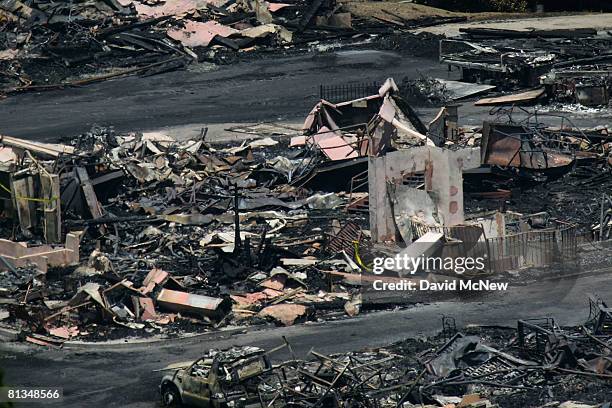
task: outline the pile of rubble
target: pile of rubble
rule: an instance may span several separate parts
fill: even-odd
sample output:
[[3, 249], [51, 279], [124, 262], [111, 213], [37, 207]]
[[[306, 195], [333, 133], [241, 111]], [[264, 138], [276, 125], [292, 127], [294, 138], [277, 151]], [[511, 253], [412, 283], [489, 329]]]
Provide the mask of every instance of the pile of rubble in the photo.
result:
[[[414, 296], [377, 299], [367, 292], [373, 280], [371, 259], [399, 252], [417, 256], [424, 253], [455, 257], [467, 254], [487, 260], [473, 275], [493, 277], [507, 271], [569, 262], [579, 257], [578, 241], [609, 238], [612, 230], [612, 200], [600, 201], [601, 189], [612, 184], [607, 136], [601, 132], [546, 127], [539, 123], [494, 120], [477, 129], [460, 127], [456, 107], [445, 108], [426, 126], [402, 96], [395, 82], [390, 78], [373, 94], [342, 102], [319, 101], [305, 119], [302, 134], [271, 138], [265, 124], [241, 130], [263, 136], [230, 146], [207, 143], [207, 128], [194, 140], [180, 140], [158, 132], [117, 134], [110, 128], [97, 128], [63, 144], [48, 144], [2, 136], [0, 194], [4, 212], [0, 224], [0, 307], [2, 324], [20, 330], [26, 340], [46, 344], [74, 338], [105, 339], [131, 334], [172, 336], [187, 331], [213, 330], [222, 326], [270, 323], [288, 325], [307, 320], [357, 315], [363, 309], [423, 301]], [[538, 204], [537, 188], [557, 189], [559, 209], [526, 206], [520, 187]], [[574, 186], [556, 182], [564, 177], [581, 177], [583, 187], [591, 185], [591, 193], [578, 195]], [[449, 271], [425, 268], [416, 275], [426, 280], [449, 279]], [[579, 217], [571, 217], [568, 211], [580, 196], [591, 208]], [[390, 270], [386, 278], [392, 281], [416, 271]]]
[[[3, 154], [6, 160], [5, 210], [15, 217], [4, 219], [3, 236], [19, 241], [29, 240], [29, 244], [2, 239], [2, 296], [9, 313], [2, 316], [28, 333], [28, 340], [50, 342], [45, 333], [66, 339], [78, 336], [109, 337], [98, 325], [104, 323], [155, 332], [179, 318], [185, 325], [195, 323], [212, 328], [235, 322], [273, 320], [288, 325], [313, 315], [313, 304], [334, 304], [341, 307], [351, 296], [340, 284], [331, 289], [329, 279], [321, 270], [351, 271], [349, 260], [325, 260], [328, 249], [353, 248], [352, 238], [362, 239], [360, 215], [328, 215], [348, 199], [338, 194], [316, 194], [287, 184], [293, 166], [304, 159], [270, 155], [277, 142], [267, 137], [233, 147], [215, 148], [205, 142], [206, 131], [199, 140], [178, 141], [166, 135], [154, 133], [114, 135], [112, 131], [98, 128], [66, 145], [51, 145], [4, 138]], [[79, 253], [91, 254], [79, 266]], [[351, 234], [340, 235], [348, 225]]]
[[607, 33], [599, 33], [592, 28], [539, 30], [511, 30], [491, 28], [462, 28], [460, 37], [444, 39], [440, 41], [440, 62], [461, 69], [461, 81], [494, 85], [498, 91], [505, 93], [527, 88], [530, 90], [516, 94], [509, 94], [480, 101], [476, 104], [489, 105], [532, 104], [537, 102], [547, 101], [560, 104], [578, 104], [586, 106], [609, 106], [612, 92], [610, 78], [612, 55], [609, 51], [612, 41], [612, 37]]
[[[214, 368], [226, 364], [226, 379], [220, 378], [217, 390], [220, 399], [237, 402], [253, 400], [265, 407], [277, 406], [352, 407], [443, 407], [447, 408], [508, 407], [608, 407], [600, 402], [609, 399], [609, 382], [612, 378], [610, 353], [612, 349], [612, 312], [601, 300], [591, 299], [592, 312], [588, 323], [581, 327], [559, 327], [552, 318], [518, 320], [516, 328], [467, 326], [462, 333], [457, 331], [452, 318], [443, 317], [445, 329], [439, 336], [423, 340], [410, 339], [382, 348], [331, 355], [311, 351], [307, 360], [291, 359], [272, 366], [267, 362], [281, 347], [266, 352], [252, 347], [221, 352], [213, 351], [199, 361], [210, 361], [202, 366], [203, 376], [215, 379]], [[189, 377], [202, 374], [192, 369], [181, 372], [183, 392], [191, 394]], [[172, 376], [168, 374], [162, 382], [162, 394], [173, 388]], [[259, 369], [255, 369], [255, 362], [259, 362]]]
[[444, 82], [434, 78], [423, 77], [416, 79], [412, 79], [404, 78], [400, 86], [403, 95], [407, 96], [410, 100], [417, 100], [421, 103], [427, 102], [426, 103], [439, 106], [449, 103], [453, 98]]
[[183, 67], [193, 61], [206, 60], [222, 63], [235, 59], [235, 53], [294, 45], [323, 38], [331, 32], [335, 38], [342, 33], [354, 34], [351, 24], [351, 15], [333, 0], [274, 2], [258, 0], [225, 1], [214, 0], [125, 1], [63, 2], [5, 0], [0, 3], [0, 84], [2, 94], [51, 89], [66, 86], [77, 86], [130, 74], [152, 75]]

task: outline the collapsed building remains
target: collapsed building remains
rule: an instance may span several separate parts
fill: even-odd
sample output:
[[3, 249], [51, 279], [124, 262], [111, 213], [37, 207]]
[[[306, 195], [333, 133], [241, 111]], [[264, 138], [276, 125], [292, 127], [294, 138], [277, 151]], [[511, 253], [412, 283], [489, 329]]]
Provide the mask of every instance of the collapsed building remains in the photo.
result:
[[610, 102], [611, 83], [610, 78], [610, 60], [612, 56], [608, 51], [612, 43], [610, 35], [600, 35], [596, 30], [588, 28], [580, 29], [527, 30], [521, 31], [489, 28], [463, 28], [461, 38], [448, 38], [440, 41], [440, 62], [461, 70], [461, 79], [466, 82], [489, 83], [496, 86], [501, 91], [508, 91], [520, 88], [539, 88], [516, 96], [507, 96], [490, 104], [519, 104], [532, 103], [544, 97], [554, 102], [561, 103], [581, 104], [587, 106], [608, 106]]
[[149, 76], [181, 68], [194, 61], [211, 61], [223, 64], [234, 61], [238, 54], [260, 49], [300, 45], [309, 41], [353, 35], [351, 15], [333, 0], [315, 1], [272, 2], [257, 0], [223, 1], [215, 0], [175, 0], [156, 2], [123, 0], [119, 1], [96, 1], [87, 3], [34, 1], [25, 3], [18, 0], [0, 1], [0, 94], [4, 95], [18, 92], [46, 90], [69, 86], [79, 86], [122, 76], [136, 74]]
[[[0, 225], [0, 288], [2, 325], [16, 330], [23, 339], [39, 344], [58, 344], [74, 338], [104, 339], [128, 334], [173, 336], [188, 330], [214, 330], [226, 324], [291, 324], [338, 314], [354, 316], [362, 310], [415, 302], [417, 298], [373, 299], [363, 296], [372, 282], [370, 261], [376, 256], [398, 252], [416, 256], [427, 254], [454, 258], [469, 255], [485, 258], [485, 268], [472, 273], [493, 278], [507, 272], [564, 263], [574, 274], [583, 262], [580, 244], [608, 238], [612, 229], [610, 202], [602, 199], [601, 192], [612, 185], [607, 135], [577, 128], [543, 126], [534, 116], [518, 123], [508, 111], [476, 128], [459, 126], [458, 106], [444, 107], [427, 127], [401, 95], [395, 82], [390, 78], [372, 95], [341, 102], [320, 101], [307, 116], [301, 134], [271, 139], [265, 128], [259, 138], [221, 147], [207, 142], [207, 128], [196, 139], [181, 140], [160, 132], [115, 134], [113, 129], [94, 127], [91, 132], [61, 144], [47, 144], [2, 136], [3, 219]], [[538, 189], [554, 184], [562, 188], [569, 177], [576, 177], [593, 187], [580, 195], [589, 209], [572, 218], [576, 205], [572, 186], [561, 189], [554, 209], [543, 208]], [[446, 270], [417, 270], [425, 279], [462, 279]], [[398, 279], [408, 271], [388, 270], [386, 279]]]
[[[290, 348], [291, 359], [279, 359], [280, 347], [265, 352], [254, 347], [235, 348], [223, 351], [211, 350], [209, 354], [191, 365], [171, 365], [161, 370], [170, 373], [178, 368], [177, 374], [165, 375], [161, 388], [162, 395], [169, 395], [178, 386], [171, 380], [179, 375], [186, 387], [190, 388], [190, 376], [208, 378], [208, 387], [215, 387], [219, 401], [238, 403], [249, 403], [263, 407], [281, 406], [350, 407], [470, 407], [569, 407], [605, 408], [610, 378], [610, 334], [597, 326], [603, 315], [609, 317], [610, 311], [601, 300], [591, 299], [591, 306], [595, 311], [585, 325], [580, 327], [561, 327], [550, 317], [517, 321], [516, 328], [468, 326], [460, 333], [452, 317], [443, 317], [445, 330], [439, 335], [425, 340], [409, 339], [380, 348], [330, 355], [312, 350], [305, 360], [298, 359]], [[216, 377], [213, 372], [227, 361], [232, 362], [231, 375]], [[201, 391], [183, 389], [184, 398]]]

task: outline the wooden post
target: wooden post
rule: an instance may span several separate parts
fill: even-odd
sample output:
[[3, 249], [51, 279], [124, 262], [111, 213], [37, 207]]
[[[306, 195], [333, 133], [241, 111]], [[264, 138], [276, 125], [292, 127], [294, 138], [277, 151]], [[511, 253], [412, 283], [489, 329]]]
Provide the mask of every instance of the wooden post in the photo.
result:
[[93, 219], [101, 218], [102, 214], [101, 208], [89, 177], [85, 168], [81, 167], [76, 167], [76, 173], [80, 181], [81, 185], [86, 201], [91, 213]]
[[62, 241], [61, 218], [60, 187], [59, 176], [55, 174], [41, 174], [40, 179], [42, 194], [42, 198], [46, 200], [43, 204], [44, 214], [44, 235], [46, 243], [59, 243]]
[[[91, 181], [85, 168], [81, 167], [76, 167], [75, 171], [85, 197], [85, 199], [93, 219], [97, 219], [102, 217], [102, 209], [98, 200]], [[105, 227], [102, 223], [99, 227], [99, 232], [103, 234], [107, 231]]]
[[34, 179], [30, 174], [16, 176], [12, 173], [11, 178], [11, 192], [14, 204], [17, 211], [20, 227], [23, 233], [27, 234], [32, 233], [31, 229], [35, 227], [37, 223], [35, 211], [36, 209], [34, 202], [26, 199], [35, 195], [34, 188]]

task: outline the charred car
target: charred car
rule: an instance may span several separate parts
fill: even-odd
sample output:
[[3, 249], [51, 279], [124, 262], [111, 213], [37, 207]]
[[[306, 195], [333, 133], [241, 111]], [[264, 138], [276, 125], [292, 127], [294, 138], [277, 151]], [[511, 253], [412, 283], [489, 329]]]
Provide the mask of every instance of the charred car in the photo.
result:
[[257, 378], [273, 369], [265, 349], [250, 347], [237, 347], [222, 351], [212, 350], [206, 355], [191, 363], [180, 363], [171, 365], [163, 369], [174, 372], [164, 376], [161, 382], [160, 389], [163, 405], [170, 407], [184, 405], [202, 407], [242, 407], [259, 402], [257, 388], [258, 382]]

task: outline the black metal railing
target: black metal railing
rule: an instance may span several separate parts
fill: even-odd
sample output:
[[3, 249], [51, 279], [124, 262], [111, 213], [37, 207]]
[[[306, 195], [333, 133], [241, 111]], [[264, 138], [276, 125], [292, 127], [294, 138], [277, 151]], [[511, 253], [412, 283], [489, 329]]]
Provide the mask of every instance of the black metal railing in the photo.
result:
[[358, 99], [377, 94], [381, 85], [375, 81], [370, 83], [354, 83], [339, 85], [320, 85], [319, 92], [320, 99], [323, 99], [333, 103], [336, 103]]

